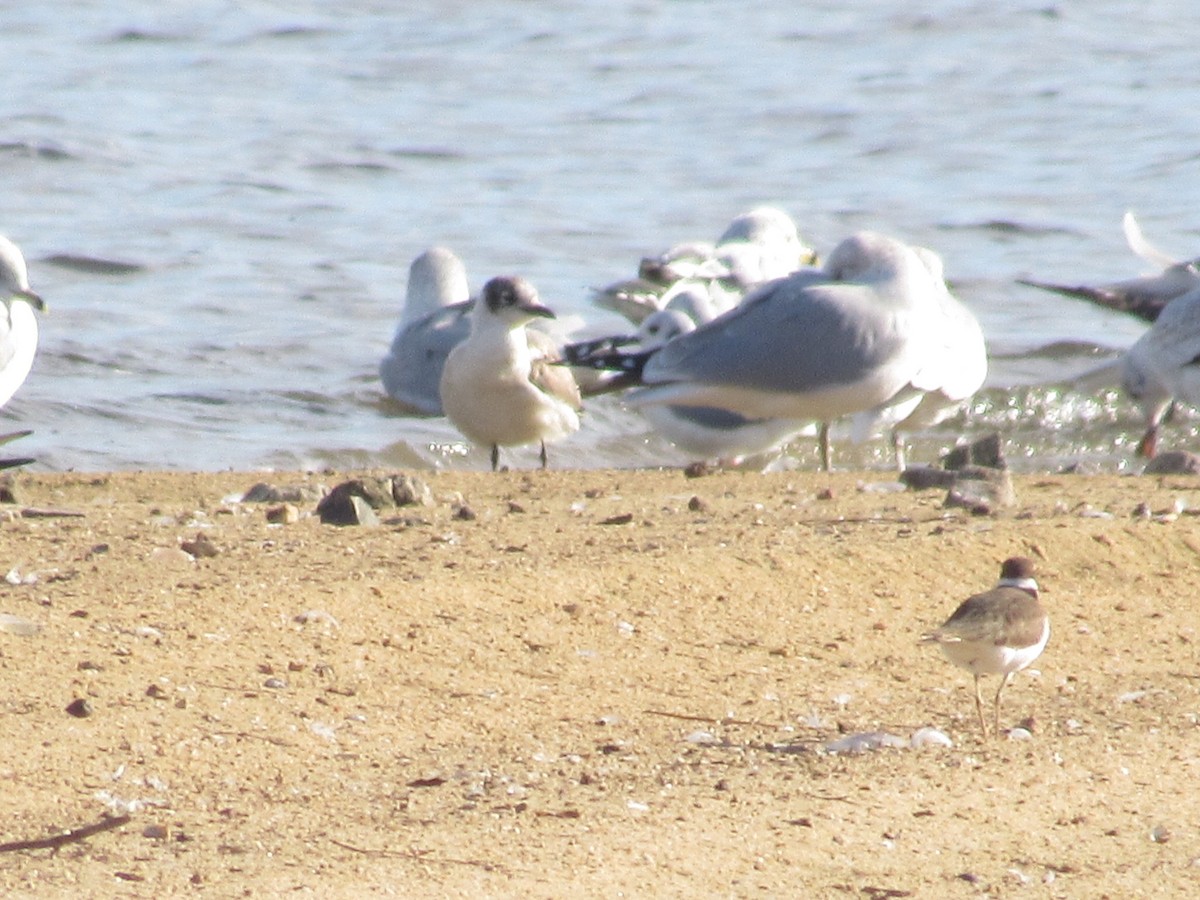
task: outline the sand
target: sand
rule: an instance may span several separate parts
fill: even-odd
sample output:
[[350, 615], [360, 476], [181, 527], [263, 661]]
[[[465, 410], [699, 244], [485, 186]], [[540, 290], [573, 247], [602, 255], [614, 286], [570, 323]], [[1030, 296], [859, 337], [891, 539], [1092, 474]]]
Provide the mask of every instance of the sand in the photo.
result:
[[[1, 612], [0, 699], [5, 737], [0, 895], [15, 897], [314, 896], [328, 897], [1007, 896], [1108, 897], [1200, 895], [1200, 669], [1199, 665], [1200, 479], [1183, 477], [1016, 476], [1017, 506], [988, 517], [943, 507], [944, 490], [896, 492], [884, 473], [717, 474], [692, 480], [677, 471], [425, 473], [433, 505], [381, 509], [379, 525], [339, 527], [319, 523], [312, 492], [295, 501], [298, 521], [268, 523], [272, 503], [235, 502], [261, 474], [20, 474], [0, 515]], [[1046, 653], [1005, 692], [1004, 727], [1027, 726], [1025, 740], [981, 738], [968, 675], [917, 639], [970, 594], [993, 586], [1003, 557], [1034, 557], [1054, 630]], [[880, 731], [904, 740], [928, 725], [954, 745], [829, 752], [839, 738]], [[334, 486], [350, 473], [272, 474], [275, 486]]]

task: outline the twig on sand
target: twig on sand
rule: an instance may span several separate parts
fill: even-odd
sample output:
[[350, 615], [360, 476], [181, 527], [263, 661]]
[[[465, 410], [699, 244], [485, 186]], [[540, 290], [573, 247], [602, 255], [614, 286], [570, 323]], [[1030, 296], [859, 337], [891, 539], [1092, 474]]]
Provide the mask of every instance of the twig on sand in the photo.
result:
[[481, 868], [487, 871], [503, 871], [503, 867], [487, 861], [434, 856], [429, 855], [431, 851], [406, 851], [383, 849], [362, 848], [334, 838], [327, 839], [335, 845], [356, 853], [373, 856], [410, 859], [452, 865], [471, 866]]
[[652, 709], [647, 709], [643, 711], [648, 714], [671, 718], [686, 721], [739, 725], [753, 727], [761, 727], [762, 723], [717, 716], [705, 716]]
[[121, 827], [131, 820], [130, 814], [113, 817], [106, 817], [98, 822], [46, 838], [15, 841], [0, 844], [0, 852], [46, 849], [56, 849], [66, 844], [80, 841], [99, 833]]

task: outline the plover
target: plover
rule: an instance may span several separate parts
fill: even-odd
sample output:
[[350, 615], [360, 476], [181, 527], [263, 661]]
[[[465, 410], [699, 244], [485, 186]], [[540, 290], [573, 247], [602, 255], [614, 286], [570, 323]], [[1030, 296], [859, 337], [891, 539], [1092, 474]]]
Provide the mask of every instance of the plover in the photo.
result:
[[998, 734], [1002, 692], [1014, 673], [1029, 666], [1044, 650], [1050, 634], [1049, 619], [1039, 600], [1033, 562], [1026, 557], [1013, 557], [1004, 561], [999, 582], [994, 589], [970, 597], [962, 603], [942, 626], [923, 636], [922, 642], [937, 643], [950, 661], [968, 670], [974, 677], [976, 707], [984, 737], [988, 732], [980, 689], [980, 677], [985, 674], [1002, 675], [994, 701], [994, 728]]
[[538, 318], [555, 318], [553, 311], [540, 304], [534, 285], [518, 276], [498, 276], [487, 282], [471, 314], [471, 334], [448, 353], [440, 382], [440, 397], [446, 416], [471, 442], [490, 447], [493, 471], [499, 467], [499, 447], [540, 443], [542, 468], [547, 465], [546, 442], [563, 438], [579, 429], [580, 392], [569, 369], [537, 356], [531, 349], [525, 325]]
[[[0, 407], [4, 406], [24, 382], [32, 366], [38, 343], [38, 328], [35, 310], [41, 310], [45, 307], [42, 298], [30, 288], [25, 260], [19, 248], [8, 238], [0, 236]], [[30, 461], [26, 459], [0, 460], [0, 468], [12, 467]], [[0, 436], [0, 444], [28, 434], [26, 430]]]

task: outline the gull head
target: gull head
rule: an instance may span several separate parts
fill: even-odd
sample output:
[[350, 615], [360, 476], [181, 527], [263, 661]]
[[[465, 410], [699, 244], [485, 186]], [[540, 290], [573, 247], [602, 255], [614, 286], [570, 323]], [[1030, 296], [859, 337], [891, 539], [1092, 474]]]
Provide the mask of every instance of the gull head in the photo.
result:
[[551, 310], [541, 304], [536, 289], [528, 280], [518, 276], [498, 276], [491, 279], [484, 285], [480, 301], [476, 303], [474, 315], [476, 322], [489, 320], [497, 322], [512, 330], [538, 318], [557, 318]]
[[25, 260], [17, 245], [6, 237], [0, 235], [0, 300], [7, 305], [16, 300], [27, 301], [34, 309], [43, 310], [45, 305], [41, 297], [30, 288]]
[[679, 310], [666, 309], [650, 314], [638, 327], [637, 342], [644, 350], [655, 349], [682, 335], [695, 330], [696, 326], [691, 318]]

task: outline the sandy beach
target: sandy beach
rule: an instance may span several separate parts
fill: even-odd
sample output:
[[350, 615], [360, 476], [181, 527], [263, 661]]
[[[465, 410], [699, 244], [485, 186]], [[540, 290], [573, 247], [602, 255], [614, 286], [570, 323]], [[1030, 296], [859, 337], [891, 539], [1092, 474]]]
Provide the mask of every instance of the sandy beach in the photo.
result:
[[[1193, 793], [1200, 773], [1200, 517], [1200, 481], [1193, 477], [1015, 476], [1016, 505], [987, 516], [944, 506], [945, 490], [899, 491], [883, 472], [682, 475], [681, 471], [549, 471], [414, 474], [428, 487], [427, 503], [379, 508], [377, 525], [324, 525], [313, 512], [322, 492], [348, 479], [394, 473], [17, 474], [0, 512], [0, 707], [6, 739], [0, 892], [9, 897], [319, 896], [323, 897], [1010, 896], [1088, 897], [1193, 896], [1200, 892], [1200, 818]], [[970, 594], [992, 587], [1002, 558], [1033, 557], [1054, 629], [1046, 652], [1005, 691], [1003, 726], [1027, 728], [1022, 739], [981, 739], [968, 675], [917, 639]], [[847, 739], [875, 732], [898, 746], [844, 753]], [[913, 733], [931, 726], [953, 745], [912, 748]], [[262, 480], [281, 490], [264, 502], [240, 502]]]

